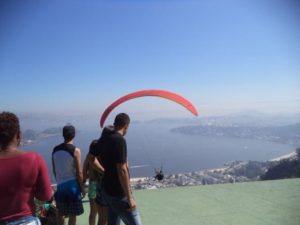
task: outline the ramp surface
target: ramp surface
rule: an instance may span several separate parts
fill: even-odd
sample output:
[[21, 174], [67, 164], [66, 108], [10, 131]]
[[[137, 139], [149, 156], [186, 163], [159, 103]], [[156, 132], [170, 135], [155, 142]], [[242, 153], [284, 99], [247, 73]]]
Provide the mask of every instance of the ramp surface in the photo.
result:
[[[265, 181], [232, 184], [212, 185], [174, 188], [154, 190], [143, 190], [134, 192], [142, 217], [143, 225], [240, 225], [300, 225], [300, 179], [285, 179], [287, 180]], [[78, 218], [78, 224], [83, 225], [88, 224], [88, 219], [89, 205], [85, 202], [85, 214]]]

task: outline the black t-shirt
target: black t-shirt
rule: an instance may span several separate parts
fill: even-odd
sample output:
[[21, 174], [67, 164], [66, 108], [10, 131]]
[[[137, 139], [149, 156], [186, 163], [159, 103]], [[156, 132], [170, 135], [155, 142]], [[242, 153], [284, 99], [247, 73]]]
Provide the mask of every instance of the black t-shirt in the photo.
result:
[[101, 140], [101, 158], [102, 164], [105, 170], [104, 175], [102, 182], [102, 187], [106, 193], [112, 196], [119, 197], [124, 197], [125, 195], [118, 177], [117, 168], [118, 163], [127, 163], [127, 148], [126, 141], [120, 133], [116, 132], [112, 132]]
[[89, 149], [89, 153], [98, 158], [99, 162], [100, 161], [102, 149], [104, 148], [104, 142], [105, 138], [109, 136], [109, 135], [113, 133], [113, 130], [107, 127], [106, 126], [103, 130], [101, 135], [99, 139], [97, 141], [96, 139], [91, 142]]
[[[105, 137], [109, 136], [112, 132], [112, 129], [108, 127], [105, 127], [103, 130], [101, 135], [99, 139], [96, 139], [91, 142], [89, 149], [89, 154], [90, 154], [96, 157], [103, 167], [102, 159], [101, 158], [102, 150], [104, 147], [104, 143]], [[101, 187], [101, 186], [103, 175], [99, 173], [95, 173], [95, 174], [97, 181], [97, 186]]]

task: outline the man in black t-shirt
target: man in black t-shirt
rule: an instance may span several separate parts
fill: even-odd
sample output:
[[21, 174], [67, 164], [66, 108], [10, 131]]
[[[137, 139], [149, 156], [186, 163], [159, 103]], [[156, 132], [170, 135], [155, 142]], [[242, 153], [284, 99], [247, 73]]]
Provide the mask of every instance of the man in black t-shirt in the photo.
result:
[[130, 120], [129, 116], [125, 113], [121, 113], [116, 116], [114, 123], [114, 130], [102, 140], [101, 153], [101, 163], [104, 168], [104, 175], [102, 181], [102, 191], [103, 197], [108, 205], [109, 208], [108, 225], [119, 225], [118, 216], [127, 225], [141, 225], [141, 221], [139, 213], [136, 207], [135, 201], [132, 195], [127, 158], [127, 148], [126, 141], [123, 136], [126, 134], [129, 126]]

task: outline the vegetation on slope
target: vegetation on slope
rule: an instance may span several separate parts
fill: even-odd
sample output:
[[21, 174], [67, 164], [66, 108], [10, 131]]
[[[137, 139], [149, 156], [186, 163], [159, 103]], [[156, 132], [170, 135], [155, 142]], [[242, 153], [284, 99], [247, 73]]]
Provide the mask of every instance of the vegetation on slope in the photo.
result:
[[297, 152], [297, 156], [292, 158], [281, 160], [278, 162], [273, 162], [273, 165], [270, 166], [266, 173], [262, 176], [261, 177], [262, 180], [271, 180], [289, 178], [299, 178], [300, 176], [300, 148], [299, 148], [295, 151]]

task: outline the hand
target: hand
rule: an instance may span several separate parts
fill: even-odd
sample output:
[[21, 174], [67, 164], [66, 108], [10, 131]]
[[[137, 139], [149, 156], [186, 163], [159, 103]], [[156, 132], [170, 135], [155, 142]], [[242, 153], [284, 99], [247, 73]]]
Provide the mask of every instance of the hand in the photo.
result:
[[81, 184], [81, 192], [83, 199], [85, 197], [86, 193], [84, 184]]
[[135, 209], [136, 207], [136, 202], [135, 201], [132, 197], [128, 199], [128, 204], [129, 206], [128, 211], [131, 211]]
[[85, 198], [86, 194], [86, 192], [81, 192], [82, 199], [83, 198]]
[[85, 184], [87, 180], [87, 176], [83, 175], [83, 182], [82, 180], [83, 184]]

